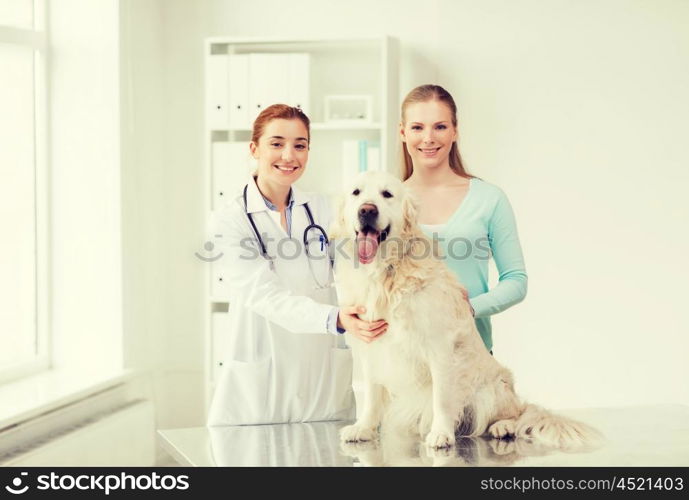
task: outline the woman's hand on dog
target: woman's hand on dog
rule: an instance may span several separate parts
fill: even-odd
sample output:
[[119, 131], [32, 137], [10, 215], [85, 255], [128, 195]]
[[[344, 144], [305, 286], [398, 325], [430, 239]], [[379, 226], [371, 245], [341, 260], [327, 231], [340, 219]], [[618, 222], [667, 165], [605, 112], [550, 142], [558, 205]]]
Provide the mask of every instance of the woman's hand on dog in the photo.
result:
[[379, 320], [371, 322], [360, 319], [358, 315], [366, 312], [365, 307], [360, 306], [342, 307], [338, 315], [337, 326], [344, 329], [350, 334], [363, 341], [369, 343], [371, 342], [387, 331], [388, 325], [385, 320]]

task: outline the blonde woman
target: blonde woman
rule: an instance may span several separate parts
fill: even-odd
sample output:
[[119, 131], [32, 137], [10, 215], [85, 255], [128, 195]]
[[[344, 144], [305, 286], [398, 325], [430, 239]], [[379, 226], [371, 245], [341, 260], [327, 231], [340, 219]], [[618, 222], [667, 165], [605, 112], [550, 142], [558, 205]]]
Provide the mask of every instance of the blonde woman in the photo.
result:
[[[478, 330], [487, 349], [492, 352], [493, 347], [491, 317], [522, 301], [527, 293], [527, 276], [513, 212], [507, 197], [501, 189], [469, 174], [464, 167], [458, 150], [457, 108], [451, 95], [442, 87], [435, 85], [424, 85], [411, 90], [402, 103], [400, 130], [403, 154], [402, 178], [420, 203], [419, 221], [425, 233], [440, 242], [447, 264], [466, 288]], [[499, 283], [491, 290], [488, 284], [488, 262], [493, 257], [499, 274]]]

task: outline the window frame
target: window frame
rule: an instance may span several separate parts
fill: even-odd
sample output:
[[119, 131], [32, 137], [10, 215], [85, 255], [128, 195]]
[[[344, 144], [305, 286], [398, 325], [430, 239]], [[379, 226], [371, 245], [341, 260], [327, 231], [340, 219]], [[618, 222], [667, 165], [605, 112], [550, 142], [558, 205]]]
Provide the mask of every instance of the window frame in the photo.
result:
[[36, 278], [35, 289], [35, 321], [36, 355], [32, 360], [0, 367], [0, 384], [26, 377], [52, 368], [52, 356], [50, 270], [49, 166], [48, 157], [49, 131], [48, 127], [49, 113], [49, 67], [46, 0], [33, 0], [33, 28], [23, 28], [0, 25], [0, 43], [33, 49], [34, 56], [34, 159], [35, 185], [34, 189], [35, 213], [34, 227], [36, 248], [35, 261]]

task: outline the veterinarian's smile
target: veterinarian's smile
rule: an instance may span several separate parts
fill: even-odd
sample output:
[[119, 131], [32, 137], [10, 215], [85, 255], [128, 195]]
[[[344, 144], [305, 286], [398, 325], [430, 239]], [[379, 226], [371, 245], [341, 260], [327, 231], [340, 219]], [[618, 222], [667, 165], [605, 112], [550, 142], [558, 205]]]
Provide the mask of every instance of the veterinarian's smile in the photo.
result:
[[300, 167], [299, 165], [282, 165], [274, 164], [273, 167], [278, 170], [285, 175], [289, 175], [292, 174], [297, 171]]

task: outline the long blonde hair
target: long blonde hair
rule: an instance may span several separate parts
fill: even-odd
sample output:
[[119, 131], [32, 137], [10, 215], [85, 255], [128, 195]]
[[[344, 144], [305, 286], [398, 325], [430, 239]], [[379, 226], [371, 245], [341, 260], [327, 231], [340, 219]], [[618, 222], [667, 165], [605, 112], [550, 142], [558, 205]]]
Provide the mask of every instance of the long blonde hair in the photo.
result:
[[[443, 87], [431, 84], [426, 84], [415, 88], [410, 91], [402, 102], [401, 109], [401, 116], [402, 124], [406, 123], [405, 111], [408, 105], [415, 103], [424, 102], [435, 100], [446, 104], [451, 111], [452, 115], [452, 124], [457, 129], [457, 108], [453, 98]], [[473, 178], [474, 176], [468, 173], [463, 164], [459, 151], [457, 141], [452, 144], [449, 156], [449, 161], [450, 167], [457, 175], [467, 178]], [[413, 174], [413, 163], [405, 142], [401, 142], [401, 157], [402, 181], [406, 180]]]

